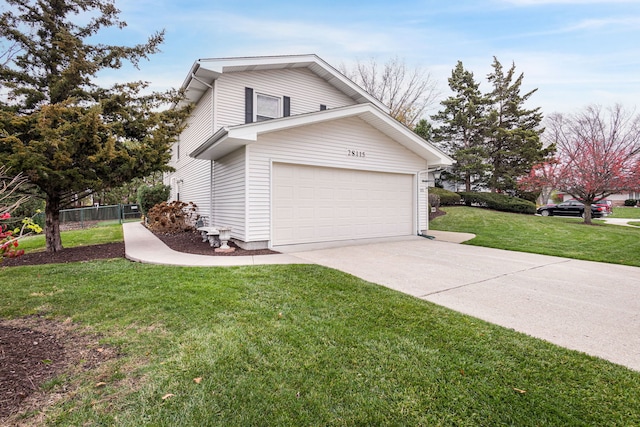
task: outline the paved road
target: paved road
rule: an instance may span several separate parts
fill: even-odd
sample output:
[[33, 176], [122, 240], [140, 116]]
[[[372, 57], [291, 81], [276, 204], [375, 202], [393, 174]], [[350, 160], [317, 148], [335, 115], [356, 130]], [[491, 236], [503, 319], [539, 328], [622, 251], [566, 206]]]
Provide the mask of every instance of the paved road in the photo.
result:
[[291, 254], [308, 261], [341, 270], [359, 277], [494, 323], [573, 349], [585, 352], [640, 371], [640, 268], [583, 261], [464, 245], [415, 237], [405, 241], [292, 252]]

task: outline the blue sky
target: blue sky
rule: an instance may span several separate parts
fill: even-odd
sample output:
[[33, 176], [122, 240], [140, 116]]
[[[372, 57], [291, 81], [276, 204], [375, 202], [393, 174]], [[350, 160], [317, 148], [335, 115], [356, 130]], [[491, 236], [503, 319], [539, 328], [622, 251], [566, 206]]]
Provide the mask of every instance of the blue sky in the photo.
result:
[[482, 83], [482, 89], [489, 90], [485, 79], [495, 55], [506, 69], [514, 61], [517, 71], [524, 73], [524, 90], [539, 89], [529, 102], [528, 107], [542, 107], [543, 113], [576, 111], [588, 104], [610, 105], [620, 103], [631, 109], [635, 108], [640, 97], [640, 0], [395, 0], [341, 1], [327, 0], [319, 2], [296, 1], [188, 0], [115, 0], [128, 27], [123, 30], [108, 29], [99, 36], [105, 42], [130, 45], [143, 42], [156, 30], [166, 29], [166, 40], [161, 52], [142, 64], [139, 71], [127, 68], [103, 79], [124, 81], [141, 79], [149, 81], [156, 90], [180, 86], [194, 61], [200, 58], [315, 53], [336, 67], [374, 59], [382, 63], [396, 55], [412, 67], [422, 67], [436, 81], [444, 97], [448, 94], [447, 79], [459, 59]]

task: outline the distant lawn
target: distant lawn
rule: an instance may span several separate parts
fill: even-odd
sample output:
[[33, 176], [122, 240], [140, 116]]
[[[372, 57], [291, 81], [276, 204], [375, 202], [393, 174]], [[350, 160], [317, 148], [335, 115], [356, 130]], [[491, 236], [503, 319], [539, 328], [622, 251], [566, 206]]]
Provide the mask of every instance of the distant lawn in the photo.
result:
[[611, 216], [613, 218], [623, 218], [636, 219], [640, 219], [640, 208], [634, 207], [614, 207], [613, 212]]
[[[640, 425], [640, 373], [487, 323], [359, 279], [345, 273], [314, 265], [264, 266], [225, 268], [186, 268], [146, 265], [120, 260], [0, 269], [5, 278], [0, 295], [0, 318], [39, 314], [62, 320], [68, 318], [103, 336], [102, 344], [118, 346], [121, 357], [93, 371], [48, 382], [47, 388], [53, 392], [65, 390], [46, 416], [49, 425], [186, 426], [492, 426], [573, 426]], [[463, 208], [447, 217], [474, 214]]]
[[604, 224], [600, 221], [593, 221], [597, 225], [585, 226], [579, 218], [545, 217], [506, 213], [477, 208], [455, 206], [448, 206], [441, 209], [448, 213], [431, 221], [430, 227], [435, 230], [473, 233], [478, 236], [465, 244], [536, 253], [610, 263], [640, 266], [640, 229]]
[[[64, 247], [72, 247], [117, 242], [123, 242], [123, 235], [122, 226], [117, 223], [112, 223], [107, 225], [77, 230], [73, 230], [61, 232], [62, 243]], [[19, 248], [25, 250], [25, 252], [32, 252], [44, 250], [45, 246], [44, 230], [41, 234], [33, 236], [28, 236], [20, 240], [19, 244]]]

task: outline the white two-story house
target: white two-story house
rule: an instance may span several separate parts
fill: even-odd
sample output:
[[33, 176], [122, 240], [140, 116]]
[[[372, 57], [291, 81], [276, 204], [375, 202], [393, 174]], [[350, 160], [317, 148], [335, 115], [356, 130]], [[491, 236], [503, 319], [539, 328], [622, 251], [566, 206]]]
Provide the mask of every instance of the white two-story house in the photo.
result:
[[188, 101], [196, 105], [187, 126], [173, 149], [171, 164], [176, 170], [165, 177], [171, 188], [171, 198], [195, 203], [201, 216], [206, 217], [208, 225], [232, 227], [232, 239], [241, 247], [249, 249], [334, 241], [415, 235], [428, 230], [427, 193], [428, 171], [452, 164], [452, 159], [391, 117], [389, 109], [316, 55], [202, 59], [195, 62], [183, 85]]

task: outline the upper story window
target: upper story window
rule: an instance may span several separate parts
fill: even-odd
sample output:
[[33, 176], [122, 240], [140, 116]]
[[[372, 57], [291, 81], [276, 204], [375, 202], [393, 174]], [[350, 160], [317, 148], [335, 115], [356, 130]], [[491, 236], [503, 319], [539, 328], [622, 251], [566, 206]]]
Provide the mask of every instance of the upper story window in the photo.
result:
[[291, 99], [287, 96], [280, 97], [256, 92], [251, 88], [245, 87], [245, 123], [259, 122], [271, 119], [290, 116], [291, 108]]
[[257, 93], [256, 96], [255, 121], [259, 122], [271, 119], [276, 118], [282, 117], [282, 105], [281, 98], [265, 94]]

